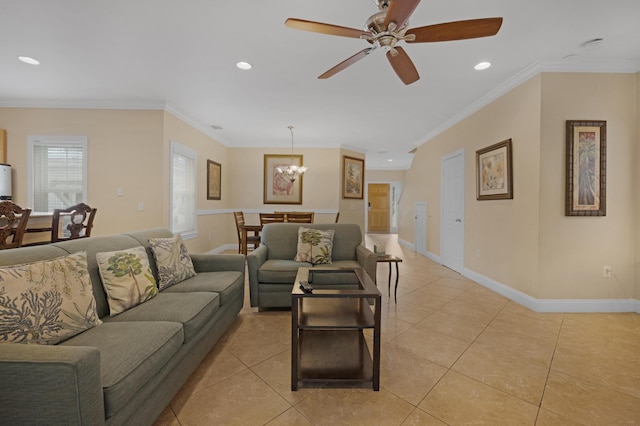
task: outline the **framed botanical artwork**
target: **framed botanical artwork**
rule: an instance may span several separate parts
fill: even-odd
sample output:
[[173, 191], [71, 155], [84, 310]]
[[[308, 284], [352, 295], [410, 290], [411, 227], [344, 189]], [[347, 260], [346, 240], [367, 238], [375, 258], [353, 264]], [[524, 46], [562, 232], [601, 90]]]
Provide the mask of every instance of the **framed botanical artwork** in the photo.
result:
[[356, 158], [347, 156], [343, 156], [342, 181], [342, 199], [363, 199], [365, 163], [363, 159]]
[[565, 216], [606, 216], [606, 121], [592, 121], [566, 120], [566, 193]]
[[218, 163], [211, 160], [207, 160], [207, 200], [221, 200], [221, 164]]
[[290, 165], [303, 166], [303, 155], [272, 155], [266, 154], [264, 157], [264, 191], [263, 204], [302, 204], [302, 200], [303, 176], [300, 176], [293, 181], [277, 171], [277, 167], [285, 167]]
[[512, 159], [512, 143], [511, 138], [482, 149], [476, 151], [477, 185], [477, 200], [513, 199], [513, 182]]

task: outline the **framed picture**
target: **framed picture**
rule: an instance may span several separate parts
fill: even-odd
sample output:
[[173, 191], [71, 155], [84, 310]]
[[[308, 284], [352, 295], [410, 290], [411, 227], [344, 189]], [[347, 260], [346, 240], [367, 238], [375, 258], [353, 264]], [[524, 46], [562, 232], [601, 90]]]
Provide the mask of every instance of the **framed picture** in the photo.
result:
[[606, 121], [590, 121], [566, 120], [566, 201], [565, 216], [606, 216]]
[[211, 160], [207, 160], [207, 200], [221, 200], [221, 164], [215, 162]]
[[364, 178], [365, 166], [364, 159], [361, 159], [347, 156], [343, 156], [342, 181], [342, 199], [363, 199]]
[[513, 199], [512, 146], [511, 138], [503, 141], [485, 148], [476, 151], [477, 183], [477, 200]]
[[263, 204], [302, 204], [302, 194], [303, 176], [299, 176], [296, 180], [292, 181], [278, 172], [277, 168], [281, 166], [285, 167], [292, 164], [298, 166], [303, 166], [303, 155], [272, 155], [266, 154], [264, 157], [264, 191]]

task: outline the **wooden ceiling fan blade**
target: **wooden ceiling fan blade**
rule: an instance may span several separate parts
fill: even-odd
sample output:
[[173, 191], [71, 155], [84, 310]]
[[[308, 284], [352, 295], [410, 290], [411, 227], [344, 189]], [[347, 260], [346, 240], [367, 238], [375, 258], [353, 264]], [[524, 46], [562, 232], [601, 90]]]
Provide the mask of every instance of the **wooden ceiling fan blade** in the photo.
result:
[[388, 51], [386, 55], [392, 67], [398, 76], [404, 83], [406, 85], [412, 84], [420, 78], [417, 70], [406, 52], [400, 47], [395, 47], [396, 55], [393, 55], [392, 51]]
[[415, 43], [449, 41], [477, 38], [496, 35], [502, 24], [503, 18], [499, 17], [491, 18], [467, 20], [444, 23], [415, 28], [410, 29], [406, 32], [406, 36], [415, 35], [415, 39], [407, 38], [407, 43]]
[[396, 24], [396, 28], [401, 28], [405, 24], [420, 2], [420, 0], [393, 0], [390, 4], [387, 11], [385, 19], [385, 26], [387, 29], [389, 25], [392, 21]]
[[375, 48], [366, 48], [338, 64], [319, 76], [318, 75], [318, 79], [326, 79], [334, 75], [352, 65], [366, 56]]
[[344, 37], [359, 38], [364, 38], [371, 37], [373, 34], [367, 31], [318, 22], [292, 18], [288, 18], [285, 22], [286, 26], [295, 29]]

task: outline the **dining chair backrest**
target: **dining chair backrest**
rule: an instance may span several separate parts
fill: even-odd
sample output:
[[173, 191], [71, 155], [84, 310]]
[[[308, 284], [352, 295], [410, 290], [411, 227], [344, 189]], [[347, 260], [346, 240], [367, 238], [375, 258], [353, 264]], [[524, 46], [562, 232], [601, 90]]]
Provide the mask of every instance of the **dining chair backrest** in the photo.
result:
[[286, 214], [286, 221], [294, 223], [313, 223], [314, 219], [314, 213], [304, 212], [291, 212]]
[[284, 222], [285, 220], [285, 214], [283, 213], [261, 213], [259, 214], [260, 220], [260, 225], [264, 225], [268, 223], [280, 222]]
[[244, 216], [242, 211], [235, 211], [237, 212], [233, 212], [237, 230], [238, 240], [239, 242], [241, 239], [241, 231], [240, 227], [244, 225], [245, 223]]
[[337, 212], [335, 219], [335, 223], [338, 223], [339, 218], [340, 214], [340, 212]]
[[27, 223], [31, 213], [31, 209], [23, 208], [11, 201], [5, 200], [0, 202], [0, 249], [16, 248], [21, 246]]
[[97, 209], [91, 207], [84, 203], [80, 203], [65, 209], [54, 209], [53, 214], [52, 221], [51, 242], [55, 242], [90, 237]]

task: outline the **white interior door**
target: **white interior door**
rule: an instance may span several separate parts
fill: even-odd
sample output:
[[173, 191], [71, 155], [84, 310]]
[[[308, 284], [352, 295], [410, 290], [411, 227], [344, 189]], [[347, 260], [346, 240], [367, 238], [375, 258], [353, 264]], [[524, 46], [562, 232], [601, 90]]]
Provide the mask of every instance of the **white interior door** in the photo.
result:
[[418, 202], [415, 206], [415, 250], [422, 255], [427, 256], [427, 223], [426, 206], [426, 202]]
[[441, 223], [441, 261], [443, 265], [458, 272], [462, 273], [464, 262], [464, 196], [465, 192], [464, 183], [464, 151], [460, 150], [443, 157], [441, 164], [442, 169], [441, 184], [441, 204], [442, 208]]

